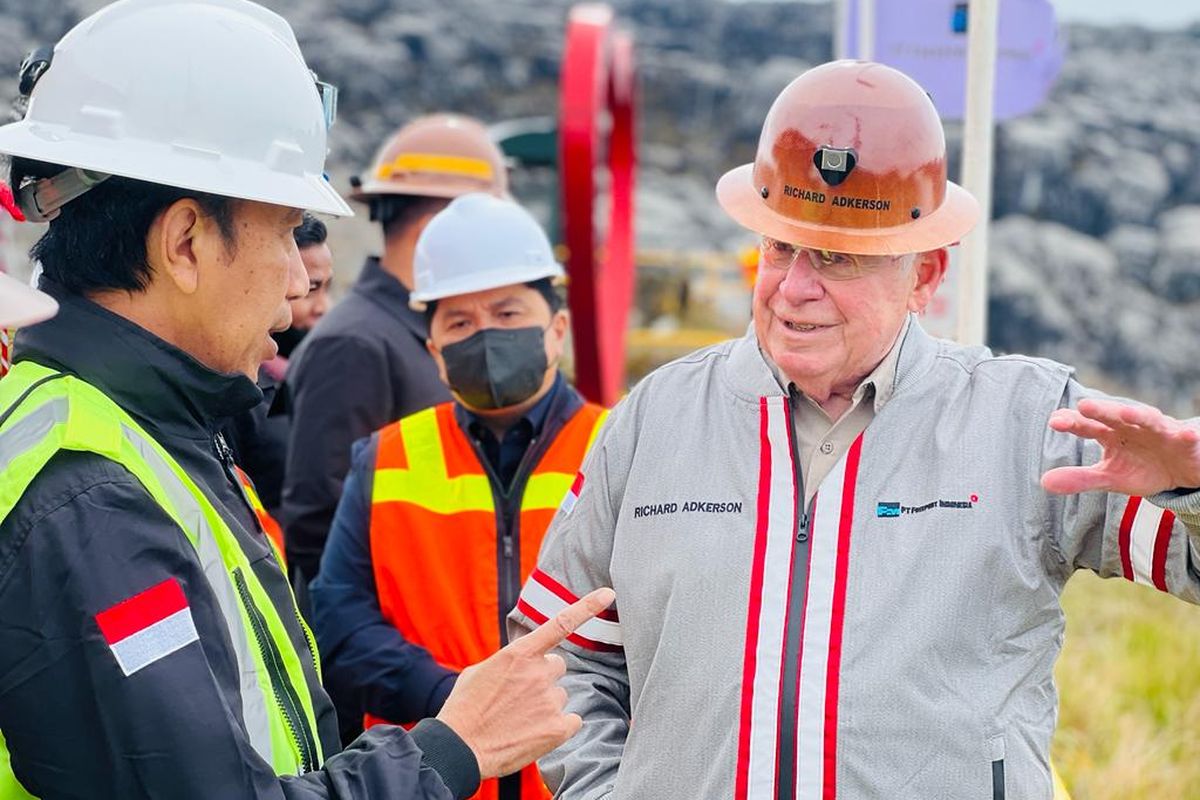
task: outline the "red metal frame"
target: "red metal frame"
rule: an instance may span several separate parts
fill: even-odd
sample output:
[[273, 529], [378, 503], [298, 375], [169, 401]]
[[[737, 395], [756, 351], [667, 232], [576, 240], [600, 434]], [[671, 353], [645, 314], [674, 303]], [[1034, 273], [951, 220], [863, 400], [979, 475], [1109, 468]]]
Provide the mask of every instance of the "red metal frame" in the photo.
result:
[[[625, 331], [633, 297], [636, 79], [631, 35], [614, 29], [612, 10], [605, 5], [585, 4], [574, 7], [569, 15], [560, 87], [559, 155], [563, 237], [566, 246], [577, 387], [586, 398], [608, 406], [616, 402], [625, 388]], [[608, 218], [605, 230], [597, 230], [596, 219], [602, 157], [607, 161]]]

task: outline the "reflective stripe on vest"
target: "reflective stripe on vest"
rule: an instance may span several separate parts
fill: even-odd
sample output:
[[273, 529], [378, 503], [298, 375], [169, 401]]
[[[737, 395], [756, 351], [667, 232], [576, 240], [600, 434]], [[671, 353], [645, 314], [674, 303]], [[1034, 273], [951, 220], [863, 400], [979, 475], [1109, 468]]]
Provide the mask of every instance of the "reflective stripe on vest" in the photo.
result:
[[[533, 569], [545, 530], [570, 488], [607, 412], [598, 406], [584, 405], [557, 432], [534, 468], [522, 467], [527, 476], [515, 525], [516, 546], [506, 555], [497, 533], [500, 528], [491, 480], [454, 416], [454, 405], [446, 403], [410, 416], [380, 431], [373, 482], [370, 527], [371, 558], [381, 613], [406, 639], [427, 649], [438, 663], [458, 671], [493, 654], [501, 645], [501, 573], [520, 572], [511, 589], [513, 603], [523, 583]], [[534, 766], [521, 772], [522, 799], [533, 800], [549, 797]], [[491, 800], [499, 795], [496, 780], [483, 782], [476, 800]], [[384, 721], [368, 715], [364, 723], [370, 725]]]
[[[319, 767], [323, 759], [311, 697], [301, 661], [274, 606], [229, 527], [199, 487], [186, 474], [176, 461], [116, 404], [91, 385], [67, 375], [39, 385], [13, 409], [12, 405], [40, 380], [56, 375], [53, 371], [28, 361], [19, 363], [0, 383], [0, 410], [11, 415], [0, 430], [0, 521], [7, 517], [33, 479], [58, 450], [90, 451], [119, 463], [138, 479], [157, 504], [173, 519], [196, 550], [198, 560], [227, 624], [241, 680], [240, 691], [243, 721], [252, 746], [280, 774], [294, 774]], [[307, 733], [292, 730], [289, 714], [307, 728]], [[0, 787], [12, 778], [0, 773]], [[5, 766], [7, 752], [0, 759], [0, 769]], [[268, 655], [273, 659], [271, 670], [265, 662]]]

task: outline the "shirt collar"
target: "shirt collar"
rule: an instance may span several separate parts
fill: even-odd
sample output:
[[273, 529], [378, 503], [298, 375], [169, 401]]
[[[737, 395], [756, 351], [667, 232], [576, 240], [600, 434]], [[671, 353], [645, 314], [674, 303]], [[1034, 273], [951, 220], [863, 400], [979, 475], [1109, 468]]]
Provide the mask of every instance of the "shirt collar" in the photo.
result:
[[[856, 406], [871, 393], [874, 410], [877, 414], [894, 394], [901, 346], [912, 323], [912, 316], [908, 315], [887, 353], [881, 361], [858, 385], [852, 395], [852, 406]], [[780, 388], [790, 393], [796, 387], [767, 353], [761, 350], [763, 359], [770, 368]]]

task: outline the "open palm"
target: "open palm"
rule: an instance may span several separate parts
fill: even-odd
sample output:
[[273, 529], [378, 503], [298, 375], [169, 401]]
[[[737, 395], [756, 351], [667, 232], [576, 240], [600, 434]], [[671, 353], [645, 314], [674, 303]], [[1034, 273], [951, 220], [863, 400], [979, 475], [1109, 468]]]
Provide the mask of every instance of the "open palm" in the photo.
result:
[[1064, 467], [1048, 470], [1040, 481], [1047, 491], [1062, 494], [1101, 490], [1131, 495], [1147, 496], [1170, 489], [1200, 487], [1200, 429], [1166, 415], [1157, 409], [1146, 406], [1130, 406], [1108, 400], [1087, 399], [1079, 401], [1077, 409], [1059, 409], [1050, 416], [1049, 424], [1052, 429], [1097, 441], [1103, 447], [1103, 456], [1099, 462], [1090, 467]]

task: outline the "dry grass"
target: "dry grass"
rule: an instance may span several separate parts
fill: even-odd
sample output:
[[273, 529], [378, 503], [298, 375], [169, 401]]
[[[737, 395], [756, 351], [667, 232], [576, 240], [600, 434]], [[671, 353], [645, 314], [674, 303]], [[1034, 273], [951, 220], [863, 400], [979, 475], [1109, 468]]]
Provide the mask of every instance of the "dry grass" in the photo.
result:
[[1061, 698], [1059, 729], [1053, 747], [1053, 759], [1075, 800], [1193, 800], [1200, 797], [1200, 609], [1143, 587], [1118, 580], [1102, 581], [1087, 572], [1074, 576], [1063, 598], [1068, 617], [1066, 643], [1056, 672]]

